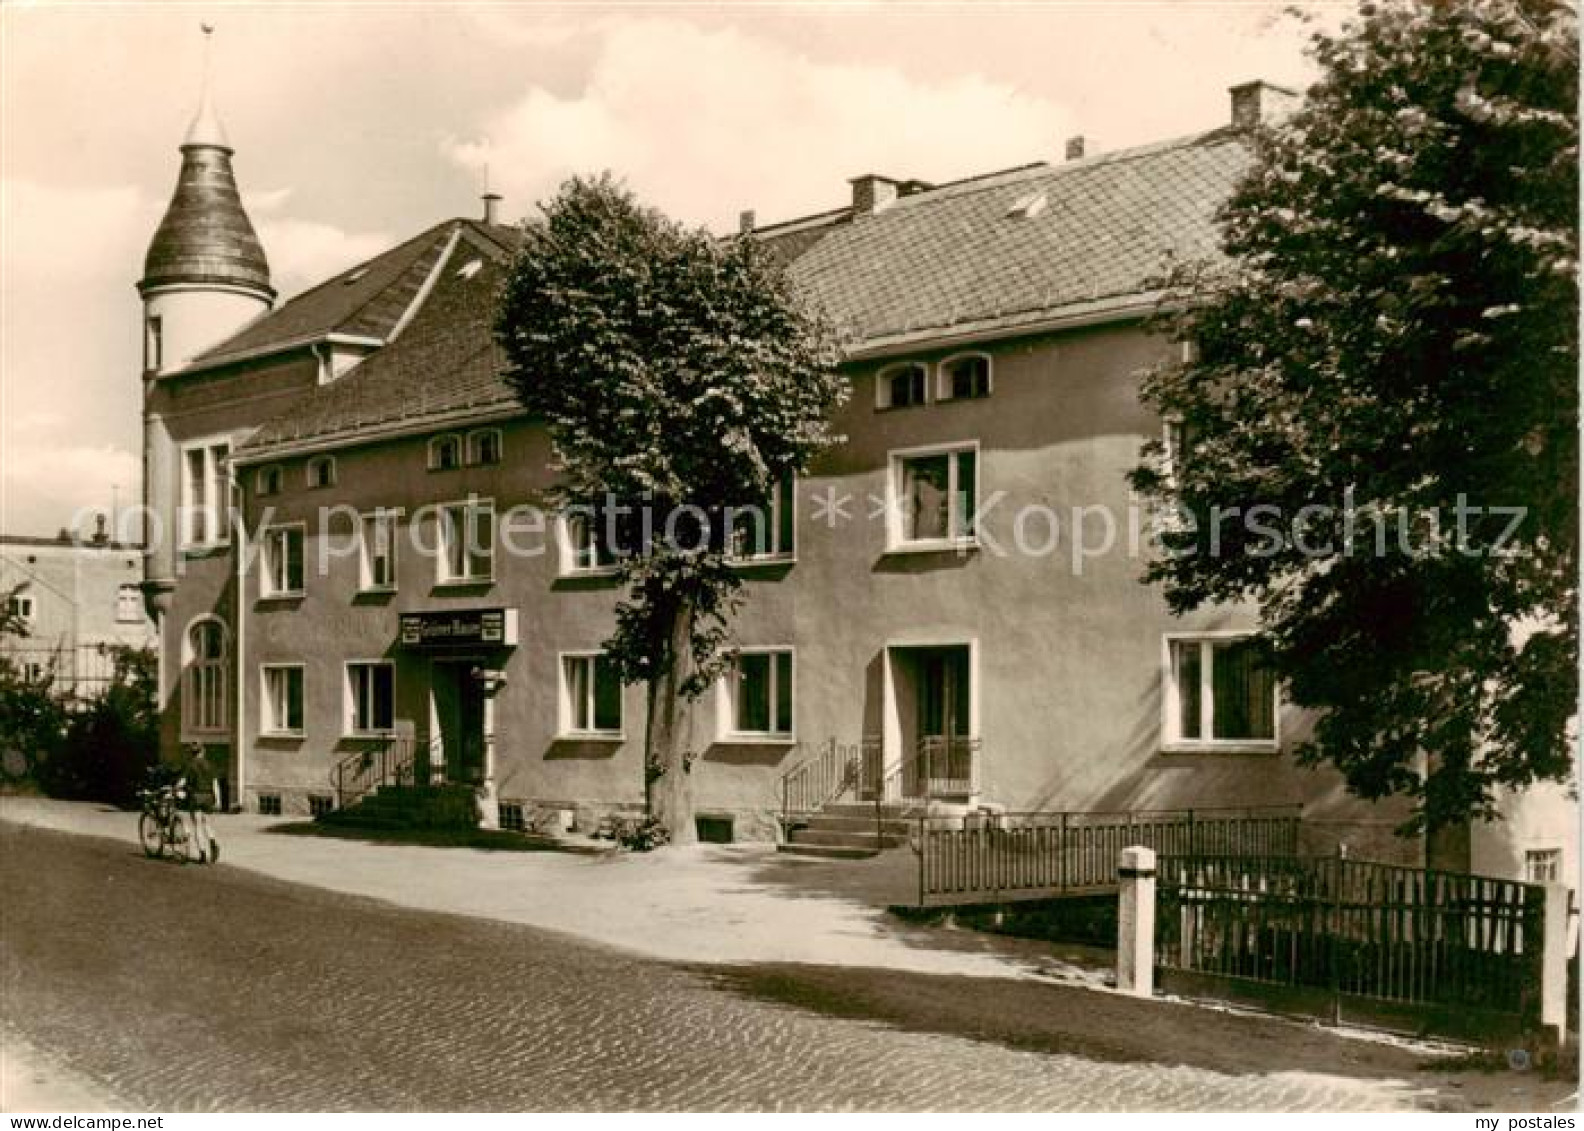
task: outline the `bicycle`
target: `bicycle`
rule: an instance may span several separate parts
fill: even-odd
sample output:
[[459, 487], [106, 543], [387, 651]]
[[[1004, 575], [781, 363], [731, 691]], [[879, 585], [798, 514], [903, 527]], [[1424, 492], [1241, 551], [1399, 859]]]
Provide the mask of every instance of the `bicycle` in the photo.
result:
[[139, 794], [143, 807], [139, 822], [139, 840], [145, 854], [151, 858], [159, 858], [169, 849], [174, 860], [186, 861], [189, 836], [186, 822], [180, 804], [186, 794], [177, 784], [165, 784], [140, 790]]

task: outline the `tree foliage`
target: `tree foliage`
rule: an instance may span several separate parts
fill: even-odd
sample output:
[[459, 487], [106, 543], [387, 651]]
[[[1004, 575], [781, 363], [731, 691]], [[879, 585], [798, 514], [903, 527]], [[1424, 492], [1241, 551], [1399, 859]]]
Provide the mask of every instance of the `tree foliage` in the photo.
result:
[[1153, 443], [1132, 480], [1141, 492], [1178, 509], [1148, 579], [1162, 582], [1173, 610], [1252, 599], [1262, 610], [1261, 642], [1294, 703], [1319, 710], [1315, 733], [1299, 757], [1334, 763], [1361, 796], [1411, 795], [1418, 824], [1490, 814], [1497, 790], [1569, 775], [1577, 670], [1578, 51], [1576, 11], [1554, 0], [1452, 0], [1446, 3], [1367, 3], [1343, 30], [1312, 39], [1321, 76], [1292, 120], [1254, 134], [1254, 165], [1220, 216], [1226, 262], [1180, 269], [1166, 329], [1191, 348], [1145, 375], [1144, 397], [1187, 438], [1178, 460]]
[[829, 415], [845, 394], [837, 342], [826, 320], [803, 305], [771, 251], [750, 237], [723, 241], [672, 222], [606, 176], [570, 179], [525, 229], [525, 240], [504, 294], [496, 334], [509, 360], [508, 379], [527, 408], [545, 422], [555, 446], [559, 483], [555, 500], [564, 505], [603, 504], [596, 520], [616, 536], [615, 569], [628, 591], [616, 607], [616, 631], [605, 647], [624, 680], [647, 684], [646, 795], [675, 840], [693, 838], [691, 803], [686, 783], [692, 756], [684, 712], [720, 672], [741, 580], [727, 562], [726, 508], [767, 508], [777, 484], [833, 441]]

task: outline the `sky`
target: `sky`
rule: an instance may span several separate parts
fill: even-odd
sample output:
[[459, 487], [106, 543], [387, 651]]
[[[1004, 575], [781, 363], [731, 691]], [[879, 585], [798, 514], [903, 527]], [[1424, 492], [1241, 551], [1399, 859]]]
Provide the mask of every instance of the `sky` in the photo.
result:
[[[239, 188], [270, 262], [279, 301], [449, 216], [480, 214], [486, 175], [511, 221], [531, 214], [567, 175], [611, 169], [643, 198], [682, 220], [730, 232], [741, 209], [754, 209], [761, 225], [843, 205], [849, 178], [866, 171], [936, 182], [1040, 160], [1060, 161], [1067, 137], [1083, 134], [1091, 154], [1211, 129], [1228, 119], [1228, 86], [1255, 78], [1301, 87], [1313, 74], [1303, 51], [1310, 32], [1279, 3], [1190, 1], [1086, 3], [651, 4], [9, 3], [0, 6], [0, 533], [49, 535], [91, 509], [136, 503], [141, 495], [140, 305], [135, 288], [146, 248], [175, 184], [181, 139], [197, 105], [203, 66], [202, 21], [214, 24], [212, 96], [232, 142]], [[1336, 23], [1345, 5], [1309, 5], [1321, 23]]]

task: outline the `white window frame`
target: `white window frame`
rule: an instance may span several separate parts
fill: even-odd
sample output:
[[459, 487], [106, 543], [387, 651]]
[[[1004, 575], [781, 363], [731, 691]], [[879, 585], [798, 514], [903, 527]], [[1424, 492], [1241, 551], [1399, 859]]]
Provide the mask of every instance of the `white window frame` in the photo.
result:
[[[906, 462], [913, 459], [942, 455], [952, 456], [970, 452], [974, 460], [974, 495], [968, 502], [970, 517], [978, 514], [984, 493], [984, 469], [979, 440], [971, 440], [892, 450], [888, 452], [887, 468], [886, 548], [888, 553], [928, 552], [970, 549], [980, 545], [977, 530], [968, 534], [949, 534], [944, 538], [908, 539], [904, 537], [905, 521], [903, 488]], [[948, 522], [954, 522], [958, 518], [952, 502], [956, 497], [959, 474], [959, 461], [953, 458], [948, 464]]]
[[[231, 542], [232, 494], [232, 480], [229, 463], [231, 444], [229, 437], [213, 436], [182, 443], [180, 450], [180, 548], [204, 550], [227, 545]], [[203, 453], [205, 502], [202, 508], [195, 508], [191, 465], [193, 453]], [[194, 528], [199, 515], [203, 515], [207, 538], [196, 538]]]
[[[875, 373], [875, 409], [885, 411], [904, 408], [921, 407], [929, 403], [930, 387], [932, 383], [931, 368], [928, 364], [920, 361], [898, 361], [883, 366]], [[923, 373], [920, 388], [921, 399], [917, 402], [903, 405], [892, 403], [890, 379], [900, 371], [917, 369]]]
[[[266, 663], [260, 665], [260, 733], [267, 736], [301, 737], [305, 734], [306, 700], [305, 667], [299, 663]], [[297, 702], [298, 723], [296, 727], [289, 726], [289, 718], [284, 725], [277, 715], [274, 689], [271, 685], [271, 674], [297, 672]]]
[[[799, 512], [797, 500], [799, 476], [789, 475], [778, 482], [771, 496], [766, 518], [769, 549], [761, 553], [739, 553], [734, 546], [726, 556], [731, 564], [778, 563], [795, 561]], [[789, 525], [790, 545], [781, 546], [781, 535], [783, 511], [789, 507], [791, 512]], [[783, 491], [787, 497], [783, 501]], [[730, 532], [727, 537], [735, 537]]]
[[[588, 523], [591, 531], [598, 528], [592, 524], [603, 522], [603, 516], [597, 512], [590, 514], [588, 505], [578, 505], [567, 509], [576, 512], [570, 514], [564, 509], [557, 517], [560, 575], [567, 577], [594, 577], [615, 575], [620, 569], [620, 562], [600, 563], [595, 550], [598, 540], [591, 538], [586, 551], [574, 533], [579, 521]], [[581, 561], [583, 557], [588, 557], [588, 565]]]
[[284, 475], [282, 467], [278, 464], [272, 464], [258, 468], [255, 473], [255, 494], [260, 497], [276, 496], [282, 492], [284, 481]]
[[164, 337], [163, 332], [163, 316], [159, 314], [150, 314], [145, 317], [144, 364], [145, 371], [156, 372], [163, 368]]
[[[267, 526], [260, 535], [260, 571], [259, 584], [260, 596], [266, 598], [291, 598], [304, 596], [307, 568], [306, 523], [296, 522]], [[289, 539], [294, 531], [301, 541], [299, 560], [302, 576], [298, 579], [300, 584], [294, 588], [286, 584], [290, 579], [282, 574], [289, 566], [289, 554], [282, 559], [282, 539]]]
[[1165, 633], [1162, 638], [1162, 750], [1168, 753], [1276, 753], [1281, 744], [1281, 697], [1279, 685], [1273, 681], [1272, 736], [1267, 739], [1218, 739], [1211, 737], [1185, 737], [1180, 733], [1181, 697], [1173, 667], [1172, 649], [1174, 644], [1198, 642], [1201, 646], [1200, 671], [1201, 733], [1214, 735], [1215, 706], [1213, 662], [1214, 644], [1250, 639], [1253, 634], [1247, 631], [1220, 630], [1214, 631]]
[[606, 657], [606, 653], [599, 650], [576, 650], [558, 653], [558, 736], [566, 739], [621, 741], [625, 739], [625, 688], [618, 683], [618, 725], [615, 729], [579, 728], [576, 724], [576, 706], [572, 698], [572, 682], [569, 668], [572, 663], [589, 663], [590, 671], [586, 687], [588, 716], [592, 723], [595, 718], [595, 704], [597, 700], [595, 681], [598, 660]]
[[[1566, 870], [1566, 854], [1560, 844], [1548, 843], [1524, 845], [1523, 850], [1523, 881], [1527, 883], [1545, 884], [1550, 883], [1567, 883]], [[1534, 858], [1544, 855], [1555, 862], [1556, 875], [1550, 879], [1537, 878], [1533, 873], [1532, 865], [1537, 862]]]
[[[331, 455], [320, 455], [311, 458], [305, 463], [304, 472], [305, 486], [309, 489], [323, 489], [336, 486], [338, 479], [338, 468], [335, 456]], [[324, 482], [316, 482], [315, 468], [328, 468], [328, 475]]]
[[25, 624], [31, 626], [35, 621], [37, 613], [37, 604], [35, 596], [28, 592], [18, 592], [10, 595], [7, 599], [7, 612]]
[[[395, 700], [396, 696], [394, 662], [381, 659], [357, 659], [346, 661], [344, 665], [343, 692], [344, 699], [343, 722], [343, 734], [347, 737], [376, 737], [393, 733], [396, 713]], [[360, 706], [359, 699], [363, 691], [354, 679], [354, 670], [382, 668], [390, 672], [390, 707], [391, 713], [390, 726], [383, 728], [360, 728], [358, 715]]]
[[[362, 593], [389, 593], [397, 590], [399, 511], [378, 509], [359, 514], [358, 532], [359, 544], [359, 578], [358, 591]], [[386, 583], [377, 583], [374, 576], [370, 537], [371, 525], [376, 522], [389, 523], [388, 551], [390, 580]]]
[[[225, 734], [229, 727], [229, 680], [231, 664], [231, 641], [228, 627], [221, 618], [206, 615], [194, 618], [184, 629], [181, 654], [183, 659], [181, 699], [181, 729], [183, 736]], [[198, 684], [205, 679], [199, 675], [199, 664], [193, 648], [193, 635], [201, 624], [214, 624], [220, 632], [221, 654], [218, 659], [205, 661], [205, 669], [216, 682], [217, 719], [210, 722], [203, 719], [198, 709]]]
[[[471, 586], [493, 583], [495, 574], [495, 562], [498, 533], [493, 499], [481, 499], [476, 497], [439, 504], [436, 509], [436, 584], [450, 586]], [[490, 532], [488, 562], [485, 573], [471, 573], [473, 560], [470, 536], [475, 514], [487, 514]], [[453, 574], [450, 567], [452, 544], [449, 540], [451, 527], [448, 514], [460, 508], [463, 518], [462, 532], [468, 544], [464, 544], [462, 559], [465, 572]]]
[[[797, 704], [797, 659], [795, 646], [787, 645], [740, 647], [729, 668], [718, 684], [718, 736], [721, 741], [733, 744], [790, 744], [796, 742]], [[737, 728], [741, 657], [763, 655], [774, 657], [783, 654], [788, 656], [789, 700], [791, 717], [789, 729], [783, 732], [774, 729], [779, 698], [779, 666], [773, 658], [769, 664], [770, 684], [768, 694], [771, 716], [771, 729], [767, 731], [744, 731]]]
[[[486, 466], [499, 464], [504, 461], [504, 442], [501, 428], [480, 428], [467, 433], [464, 455], [466, 466]], [[483, 459], [479, 453], [478, 446], [487, 437], [493, 437], [495, 445], [495, 454], [493, 459]]]
[[[462, 437], [456, 433], [444, 433], [430, 438], [427, 445], [427, 470], [441, 472], [457, 470], [464, 466], [465, 448]], [[447, 442], [455, 447], [455, 461], [448, 466], [442, 466], [437, 454]]]
[[[975, 401], [989, 399], [994, 393], [994, 362], [991, 354], [981, 351], [962, 351], [941, 359], [936, 366], [936, 381], [935, 400], [942, 403], [960, 400]], [[973, 359], [983, 360], [986, 368], [985, 391], [982, 396], [958, 398], [954, 395], [948, 371], [954, 363]]]
[[141, 590], [138, 585], [128, 583], [117, 585], [116, 622], [120, 624], [142, 624], [145, 618], [145, 612]]

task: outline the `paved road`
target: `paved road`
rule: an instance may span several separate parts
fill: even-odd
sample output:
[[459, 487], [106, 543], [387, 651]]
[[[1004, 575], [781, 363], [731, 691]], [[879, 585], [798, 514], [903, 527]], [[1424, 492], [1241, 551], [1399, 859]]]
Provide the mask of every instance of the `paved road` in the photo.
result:
[[[1171, 1008], [1076, 989], [997, 980], [786, 968], [687, 970], [525, 927], [415, 911], [283, 883], [230, 867], [203, 868], [148, 861], [128, 845], [0, 824], [0, 989], [7, 1021], [29, 1041], [126, 1100], [160, 1110], [933, 1109], [1117, 1110], [1121, 1109], [1346, 1110], [1434, 1103], [1408, 1054], [1362, 1046], [1345, 1067], [1328, 1044], [1326, 1071], [1290, 1072], [1260, 1025], [1235, 1030], [1251, 1048], [1239, 1054], [1213, 1013], [1162, 1014]], [[1043, 1035], [990, 1023], [1020, 1008], [1030, 1017], [1071, 1016], [1073, 1027], [1046, 1024]], [[1208, 1061], [1178, 1050], [1159, 1057], [1162, 1040], [1205, 1051]], [[1105, 1017], [1114, 1009], [1138, 1009], [1137, 1017]]]

